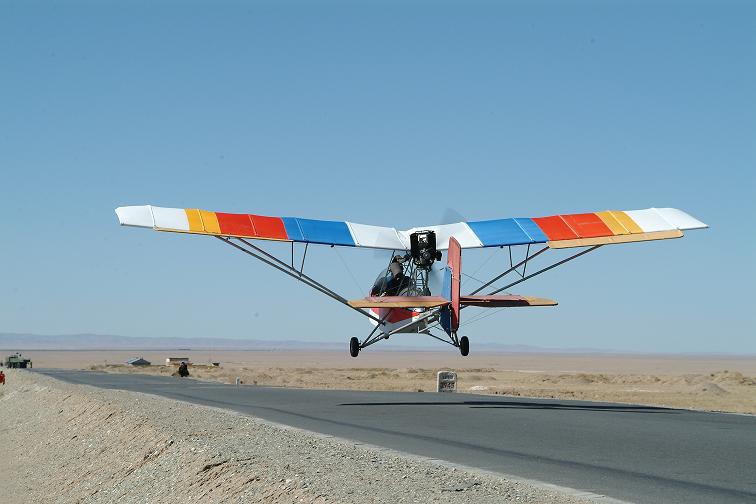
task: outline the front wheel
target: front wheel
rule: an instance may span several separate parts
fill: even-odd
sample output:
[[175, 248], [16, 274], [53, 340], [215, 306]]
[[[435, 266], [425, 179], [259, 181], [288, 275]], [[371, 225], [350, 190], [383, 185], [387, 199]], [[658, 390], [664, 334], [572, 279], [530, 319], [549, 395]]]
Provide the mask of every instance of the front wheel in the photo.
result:
[[460, 339], [459, 344], [460, 351], [462, 356], [467, 356], [469, 353], [469, 341], [468, 337], [464, 336], [463, 335]]
[[352, 337], [350, 340], [350, 355], [353, 357], [357, 357], [360, 349], [359, 341], [357, 337]]

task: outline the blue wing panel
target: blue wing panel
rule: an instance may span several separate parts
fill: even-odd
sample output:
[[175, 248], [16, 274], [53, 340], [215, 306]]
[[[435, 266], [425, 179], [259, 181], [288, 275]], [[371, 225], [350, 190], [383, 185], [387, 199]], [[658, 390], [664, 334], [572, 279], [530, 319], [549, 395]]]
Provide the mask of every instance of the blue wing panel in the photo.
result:
[[304, 242], [305, 240], [296, 218], [288, 217], [282, 217], [286, 232], [289, 240], [300, 242]]
[[548, 238], [536, 223], [530, 218], [516, 218], [514, 219], [526, 233], [529, 235], [533, 243], [546, 243], [548, 240]]
[[505, 219], [470, 222], [466, 223], [478, 237], [484, 247], [492, 246], [511, 245], [518, 245], [532, 243], [531, 238], [515, 220], [516, 219]]
[[335, 245], [352, 246], [356, 245], [349, 229], [346, 223], [342, 221], [330, 221], [316, 220], [297, 218], [296, 220], [303, 235], [303, 241], [314, 243]]

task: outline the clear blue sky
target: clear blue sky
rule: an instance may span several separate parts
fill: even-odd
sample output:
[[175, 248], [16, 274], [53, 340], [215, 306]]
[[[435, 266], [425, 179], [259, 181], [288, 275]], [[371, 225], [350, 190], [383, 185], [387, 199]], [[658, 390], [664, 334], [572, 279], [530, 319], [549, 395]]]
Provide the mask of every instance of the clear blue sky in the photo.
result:
[[[371, 328], [359, 315], [210, 239], [118, 227], [113, 208], [123, 205], [146, 204], [354, 221], [402, 228], [437, 223], [448, 206], [470, 219], [670, 206], [683, 209], [712, 226], [678, 240], [604, 248], [519, 287], [516, 292], [559, 299], [557, 309], [507, 310], [463, 329], [473, 341], [568, 347], [592, 347], [643, 351], [756, 352], [756, 318], [754, 314], [756, 183], [756, 8], [753, 2], [128, 2], [0, 2], [0, 7], [0, 206], [3, 230], [0, 240], [0, 332], [69, 333], [344, 341]], [[382, 265], [370, 251], [322, 248], [309, 253], [307, 271], [351, 297], [362, 296]], [[508, 261], [502, 251], [479, 250], [463, 255], [466, 273], [489, 261], [478, 277], [491, 276]], [[343, 258], [356, 278], [344, 272]]]

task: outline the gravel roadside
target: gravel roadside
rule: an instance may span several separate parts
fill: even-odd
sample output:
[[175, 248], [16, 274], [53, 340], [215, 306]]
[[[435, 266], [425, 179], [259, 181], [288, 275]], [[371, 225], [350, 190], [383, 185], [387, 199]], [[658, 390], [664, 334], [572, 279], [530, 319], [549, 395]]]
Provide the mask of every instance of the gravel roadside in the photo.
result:
[[485, 473], [475, 472], [278, 425], [233, 412], [126, 391], [111, 391], [65, 383], [32, 372], [8, 370], [8, 385], [0, 388], [0, 498], [3, 502], [32, 503], [181, 503], [185, 502], [344, 503], [497, 503], [516, 502], [573, 504], [595, 502], [589, 499]]

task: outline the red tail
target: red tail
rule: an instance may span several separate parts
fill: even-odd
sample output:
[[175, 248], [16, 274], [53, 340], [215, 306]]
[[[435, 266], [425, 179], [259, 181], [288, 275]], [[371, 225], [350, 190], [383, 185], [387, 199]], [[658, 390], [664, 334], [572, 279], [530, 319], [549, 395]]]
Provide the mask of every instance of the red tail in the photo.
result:
[[450, 311], [451, 309], [451, 329], [454, 333], [458, 330], [460, 319], [460, 291], [461, 269], [461, 247], [458, 241], [452, 236], [449, 240], [449, 245], [447, 253], [448, 257], [447, 266], [451, 272], [450, 285], [451, 289], [448, 298], [451, 302]]

